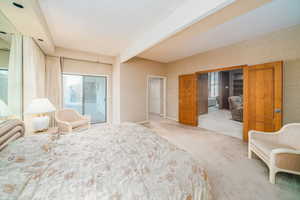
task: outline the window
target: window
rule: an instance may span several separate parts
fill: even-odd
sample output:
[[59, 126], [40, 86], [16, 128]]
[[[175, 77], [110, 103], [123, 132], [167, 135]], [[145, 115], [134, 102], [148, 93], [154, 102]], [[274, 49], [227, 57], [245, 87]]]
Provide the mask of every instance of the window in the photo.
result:
[[210, 72], [209, 74], [208, 72], [209, 92], [209, 97], [217, 97], [219, 92], [218, 93], [219, 87], [219, 72]]
[[1, 85], [0, 90], [0, 100], [1, 100], [7, 104], [8, 100], [8, 70], [6, 69], [0, 69], [0, 87]]
[[106, 102], [107, 94], [107, 78], [104, 76], [95, 76], [77, 75], [63, 74], [63, 98], [64, 108], [69, 108], [77, 110], [80, 114], [87, 115], [91, 116], [91, 123], [101, 123], [106, 122], [107, 118], [107, 106]]

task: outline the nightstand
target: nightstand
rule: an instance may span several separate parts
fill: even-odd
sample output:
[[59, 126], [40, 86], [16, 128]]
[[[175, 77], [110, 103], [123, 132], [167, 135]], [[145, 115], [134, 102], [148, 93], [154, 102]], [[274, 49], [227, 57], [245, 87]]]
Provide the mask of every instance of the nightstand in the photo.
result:
[[50, 128], [49, 128], [46, 130], [45, 131], [33, 132], [33, 134], [57, 134], [58, 132], [58, 127], [52, 127]]

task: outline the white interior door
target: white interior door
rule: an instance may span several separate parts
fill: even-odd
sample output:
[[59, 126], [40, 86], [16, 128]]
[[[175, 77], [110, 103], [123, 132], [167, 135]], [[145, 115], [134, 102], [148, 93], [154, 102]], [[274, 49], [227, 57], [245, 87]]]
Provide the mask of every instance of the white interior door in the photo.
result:
[[162, 89], [163, 91], [162, 83], [162, 79], [158, 78], [151, 78], [149, 82], [149, 113], [156, 114], [161, 114], [163, 109], [162, 108]]

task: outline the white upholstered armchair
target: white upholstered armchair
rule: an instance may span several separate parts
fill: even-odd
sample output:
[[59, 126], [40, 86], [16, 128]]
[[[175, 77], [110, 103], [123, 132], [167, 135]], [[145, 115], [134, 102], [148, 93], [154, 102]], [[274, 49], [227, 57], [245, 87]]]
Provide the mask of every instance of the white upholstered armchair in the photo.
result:
[[273, 133], [269, 133], [257, 131], [249, 131], [248, 155], [251, 160], [253, 152], [259, 157], [268, 165], [269, 169], [269, 178], [271, 183], [274, 184], [275, 182], [275, 177], [277, 172], [283, 172], [295, 174], [300, 175], [300, 123], [292, 123], [290, 124], [284, 125], [280, 131]]
[[90, 128], [90, 121], [91, 121], [89, 116], [83, 116], [79, 114], [76, 110], [70, 109], [64, 109], [57, 111], [55, 114], [55, 120], [60, 131], [63, 132], [71, 132], [74, 130], [82, 129], [86, 128], [86, 129]]

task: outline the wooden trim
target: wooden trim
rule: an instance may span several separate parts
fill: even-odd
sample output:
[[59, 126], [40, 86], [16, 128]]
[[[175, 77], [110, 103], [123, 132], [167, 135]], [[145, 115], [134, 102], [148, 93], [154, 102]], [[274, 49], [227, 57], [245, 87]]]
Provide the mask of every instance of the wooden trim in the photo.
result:
[[283, 61], [281, 61], [277, 62], [271, 63], [274, 64], [275, 72], [274, 77], [275, 75], [275, 84], [274, 82], [275, 94], [274, 105], [275, 109], [280, 109], [282, 113], [278, 114], [275, 113], [275, 119], [274, 123], [275, 127], [275, 131], [276, 131], [280, 130], [282, 126], [283, 116]]
[[196, 73], [191, 73], [189, 74], [182, 74], [178, 76], [180, 77], [193, 75]]
[[243, 70], [243, 141], [246, 142], [248, 141], [248, 131], [249, 127], [248, 120], [248, 102], [249, 98], [248, 96], [249, 90], [248, 92], [249, 74], [249, 67], [244, 67]]
[[200, 74], [212, 72], [224, 71], [228, 71], [238, 69], [243, 69], [243, 68], [248, 66], [246, 65], [239, 65], [237, 66], [225, 67], [212, 69], [200, 71], [196, 72], [196, 74]]

